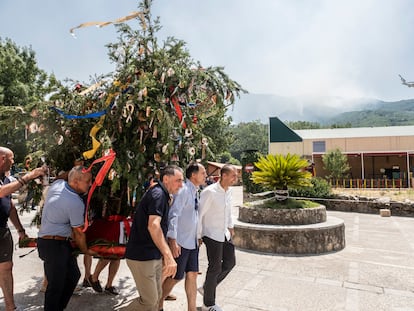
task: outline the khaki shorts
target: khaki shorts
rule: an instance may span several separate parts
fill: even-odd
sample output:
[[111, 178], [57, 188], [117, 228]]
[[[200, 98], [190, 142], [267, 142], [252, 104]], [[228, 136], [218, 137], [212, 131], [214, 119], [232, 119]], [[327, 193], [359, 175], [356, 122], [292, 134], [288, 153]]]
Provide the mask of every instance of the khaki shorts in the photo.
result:
[[13, 251], [13, 242], [11, 233], [9, 229], [10, 228], [0, 228], [0, 263], [5, 262], [12, 261]]

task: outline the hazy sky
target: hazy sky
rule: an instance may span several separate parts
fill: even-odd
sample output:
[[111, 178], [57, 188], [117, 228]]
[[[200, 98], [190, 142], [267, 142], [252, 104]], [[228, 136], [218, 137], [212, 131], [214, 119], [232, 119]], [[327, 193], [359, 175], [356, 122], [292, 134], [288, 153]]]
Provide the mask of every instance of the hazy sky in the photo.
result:
[[[414, 2], [410, 0], [240, 0], [154, 0], [152, 16], [159, 16], [163, 27], [159, 37], [173, 36], [185, 41], [192, 57], [205, 65], [224, 66], [227, 73], [251, 93], [262, 93], [286, 96], [337, 96], [355, 98], [374, 98], [384, 100], [400, 100], [414, 97], [414, 89], [401, 85], [398, 73], [410, 81], [414, 80]], [[31, 46], [36, 53], [39, 67], [49, 72], [54, 72], [60, 80], [67, 77], [88, 82], [90, 77], [111, 71], [115, 68], [109, 61], [105, 44], [117, 41], [117, 35], [112, 25], [102, 28], [91, 27], [75, 30], [77, 40], [70, 35], [69, 29], [83, 22], [114, 20], [138, 9], [138, 1], [128, 0], [0, 0], [0, 38], [10, 38], [20, 46]], [[131, 26], [138, 26], [137, 21], [130, 21]]]

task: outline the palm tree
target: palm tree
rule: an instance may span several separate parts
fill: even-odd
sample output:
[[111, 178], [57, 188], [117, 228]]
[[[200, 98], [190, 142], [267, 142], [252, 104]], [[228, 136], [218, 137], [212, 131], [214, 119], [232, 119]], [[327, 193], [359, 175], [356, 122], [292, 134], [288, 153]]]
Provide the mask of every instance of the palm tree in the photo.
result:
[[312, 174], [305, 169], [308, 165], [308, 161], [299, 157], [300, 156], [294, 154], [280, 155], [271, 155], [261, 156], [255, 164], [255, 165], [258, 170], [252, 173], [252, 182], [262, 185], [266, 189], [273, 191], [277, 196], [283, 194], [287, 197], [289, 188], [312, 187], [311, 178]]

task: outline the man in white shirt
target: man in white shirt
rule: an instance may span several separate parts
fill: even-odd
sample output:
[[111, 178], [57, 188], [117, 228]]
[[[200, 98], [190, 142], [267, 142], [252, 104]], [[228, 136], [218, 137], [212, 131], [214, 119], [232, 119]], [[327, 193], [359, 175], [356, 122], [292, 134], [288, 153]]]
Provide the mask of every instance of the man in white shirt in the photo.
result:
[[235, 265], [235, 251], [232, 239], [234, 232], [231, 214], [232, 200], [230, 186], [236, 182], [237, 178], [237, 170], [233, 165], [227, 164], [222, 167], [220, 174], [220, 180], [204, 189], [201, 193], [200, 200], [198, 238], [202, 238], [207, 250], [208, 266], [204, 286], [199, 290], [203, 295], [203, 302], [202, 311], [221, 311], [222, 309], [215, 303], [216, 291], [217, 285], [225, 278]]

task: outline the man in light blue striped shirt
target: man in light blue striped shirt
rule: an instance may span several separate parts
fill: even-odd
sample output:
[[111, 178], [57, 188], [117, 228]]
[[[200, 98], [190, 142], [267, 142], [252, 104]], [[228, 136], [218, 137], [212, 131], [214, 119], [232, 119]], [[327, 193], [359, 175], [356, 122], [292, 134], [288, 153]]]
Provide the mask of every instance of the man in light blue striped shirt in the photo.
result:
[[170, 209], [169, 216], [167, 237], [170, 248], [177, 263], [177, 272], [174, 278], [168, 277], [163, 283], [163, 295], [158, 309], [163, 310], [163, 302], [174, 286], [185, 277], [185, 285], [188, 307], [188, 311], [196, 311], [196, 303], [197, 285], [196, 281], [199, 268], [198, 261], [199, 247], [197, 237], [198, 214], [199, 186], [205, 183], [206, 176], [206, 170], [202, 164], [195, 162], [191, 162], [186, 169], [186, 182], [180, 190], [174, 197], [173, 203]]

